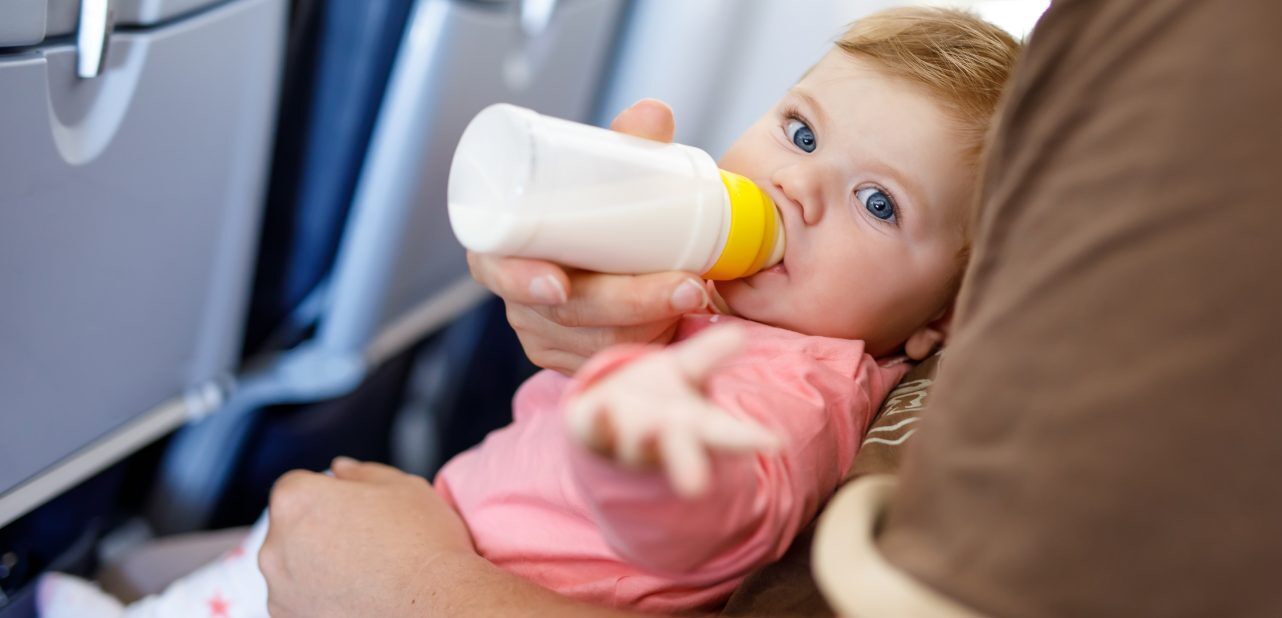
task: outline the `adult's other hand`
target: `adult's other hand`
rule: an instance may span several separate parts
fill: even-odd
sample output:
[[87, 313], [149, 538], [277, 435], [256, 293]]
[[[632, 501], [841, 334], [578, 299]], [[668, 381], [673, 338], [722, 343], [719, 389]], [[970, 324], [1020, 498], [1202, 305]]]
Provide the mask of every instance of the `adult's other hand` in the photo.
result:
[[458, 565], [481, 559], [475, 555], [467, 531], [455, 512], [440, 498], [426, 480], [379, 464], [365, 463], [339, 458], [333, 464], [334, 477], [298, 470], [285, 474], [271, 491], [269, 532], [258, 559], [269, 588], [269, 611], [274, 617], [381, 616], [419, 616], [430, 602], [431, 591], [457, 575]]

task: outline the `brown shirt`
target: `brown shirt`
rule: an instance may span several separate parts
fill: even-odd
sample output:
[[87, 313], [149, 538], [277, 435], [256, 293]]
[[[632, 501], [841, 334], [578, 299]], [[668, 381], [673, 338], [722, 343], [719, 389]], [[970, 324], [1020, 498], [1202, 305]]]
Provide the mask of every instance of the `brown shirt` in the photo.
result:
[[913, 438], [879, 544], [889, 560], [935, 590], [987, 614], [1010, 617], [1125, 616], [1282, 616], [1282, 241], [1282, 3], [1277, 0], [1057, 0], [1030, 38], [990, 155], [972, 260], [959, 302], [955, 331], [932, 397], [931, 424]]

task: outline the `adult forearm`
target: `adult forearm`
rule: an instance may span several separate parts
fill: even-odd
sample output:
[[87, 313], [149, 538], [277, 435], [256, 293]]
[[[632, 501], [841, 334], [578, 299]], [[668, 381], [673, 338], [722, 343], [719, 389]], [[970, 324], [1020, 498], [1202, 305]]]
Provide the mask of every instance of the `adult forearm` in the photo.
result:
[[500, 569], [482, 558], [472, 555], [451, 555], [438, 559], [431, 567], [431, 573], [424, 578], [422, 588], [411, 595], [405, 616], [422, 617], [448, 616], [454, 618], [488, 618], [494, 616], [518, 618], [554, 617], [559, 618], [633, 618], [654, 615], [626, 612], [588, 605], [571, 600]]

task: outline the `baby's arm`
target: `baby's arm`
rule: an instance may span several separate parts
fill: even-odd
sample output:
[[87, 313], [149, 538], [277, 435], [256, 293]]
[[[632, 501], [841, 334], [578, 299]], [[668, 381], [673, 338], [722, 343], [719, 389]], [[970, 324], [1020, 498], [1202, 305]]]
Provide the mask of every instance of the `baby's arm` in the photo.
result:
[[735, 336], [709, 332], [662, 351], [615, 350], [585, 367], [585, 391], [568, 399], [573, 471], [580, 492], [610, 545], [629, 562], [672, 576], [719, 577], [744, 571], [778, 556], [835, 486], [859, 441], [859, 396], [867, 393], [867, 381], [795, 354], [773, 359], [742, 359], [730, 366], [716, 366], [730, 352]]

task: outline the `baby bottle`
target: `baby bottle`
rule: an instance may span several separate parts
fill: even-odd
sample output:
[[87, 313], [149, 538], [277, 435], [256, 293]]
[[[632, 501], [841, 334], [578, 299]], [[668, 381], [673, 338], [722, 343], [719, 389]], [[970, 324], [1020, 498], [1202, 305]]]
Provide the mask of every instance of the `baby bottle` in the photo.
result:
[[448, 186], [448, 210], [453, 231], [463, 245], [474, 252], [545, 259], [569, 266], [603, 272], [635, 274], [673, 270], [693, 271], [713, 280], [739, 279], [779, 263], [784, 255], [783, 224], [772, 200], [748, 178], [718, 169], [712, 157], [701, 150], [680, 144], [666, 144], [547, 116], [509, 104], [495, 104], [481, 111], [466, 128], [452, 160]]

